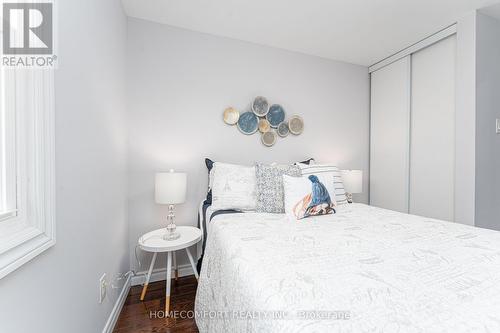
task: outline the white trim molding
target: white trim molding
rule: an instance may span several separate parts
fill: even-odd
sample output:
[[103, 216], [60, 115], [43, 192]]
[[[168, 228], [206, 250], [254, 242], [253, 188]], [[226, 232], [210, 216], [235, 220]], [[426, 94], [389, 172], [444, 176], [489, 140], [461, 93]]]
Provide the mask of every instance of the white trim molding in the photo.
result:
[[129, 292], [131, 285], [131, 279], [132, 281], [131, 275], [128, 275], [127, 279], [124, 284], [120, 293], [108, 318], [102, 332], [105, 333], [112, 333], [116, 324], [124, 304]]
[[414, 53], [454, 34], [456, 34], [457, 30], [457, 24], [455, 23], [420, 41], [390, 56], [370, 66], [369, 67], [369, 74], [388, 65], [396, 61]]
[[31, 70], [15, 70], [15, 83], [8, 88], [15, 86], [16, 147], [16, 162], [17, 204], [15, 216], [0, 222], [0, 279], [54, 245], [56, 241], [55, 226], [55, 138], [54, 123], [55, 119], [54, 100], [54, 73], [52, 69], [35, 69]]

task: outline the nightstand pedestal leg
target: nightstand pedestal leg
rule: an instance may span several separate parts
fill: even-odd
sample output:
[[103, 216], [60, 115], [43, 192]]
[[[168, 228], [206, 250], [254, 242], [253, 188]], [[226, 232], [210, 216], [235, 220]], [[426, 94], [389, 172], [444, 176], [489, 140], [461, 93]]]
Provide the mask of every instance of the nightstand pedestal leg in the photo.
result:
[[157, 253], [155, 252], [152, 259], [145, 282], [143, 288], [140, 298], [141, 301], [143, 301], [146, 293], [149, 282], [151, 277], [152, 271], [153, 270], [157, 255]]
[[176, 253], [177, 252], [173, 251], [173, 262], [175, 273], [175, 279], [177, 282], [178, 278], [178, 269], [176, 257]]
[[166, 297], [165, 310], [165, 314], [168, 318], [169, 315], [170, 301], [171, 285], [172, 257], [172, 252], [168, 252], [167, 257], [167, 267], [166, 288]]
[[198, 275], [197, 269], [192, 256], [188, 248], [185, 249], [187, 254], [193, 270], [195, 276], [198, 281], [199, 276]]

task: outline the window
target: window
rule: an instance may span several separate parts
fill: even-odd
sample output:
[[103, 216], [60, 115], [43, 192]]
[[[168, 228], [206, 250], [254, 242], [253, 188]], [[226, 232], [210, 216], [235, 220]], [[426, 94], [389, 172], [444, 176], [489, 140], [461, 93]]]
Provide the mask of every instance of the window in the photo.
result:
[[55, 244], [54, 193], [54, 116], [53, 69], [17, 69], [0, 67], [0, 279]]
[[17, 202], [16, 193], [17, 195], [16, 180], [17, 176], [16, 169], [15, 134], [15, 116], [14, 112], [15, 108], [8, 102], [13, 100], [10, 95], [12, 91], [7, 90], [8, 81], [12, 80], [12, 75], [8, 76], [9, 75], [4, 68], [0, 68], [0, 222], [16, 216], [17, 214]]

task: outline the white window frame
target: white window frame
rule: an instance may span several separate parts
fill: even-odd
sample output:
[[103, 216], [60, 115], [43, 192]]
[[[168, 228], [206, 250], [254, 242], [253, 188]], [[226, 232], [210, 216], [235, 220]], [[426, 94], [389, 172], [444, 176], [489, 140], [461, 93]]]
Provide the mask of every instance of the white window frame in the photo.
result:
[[16, 96], [5, 100], [15, 101], [7, 107], [15, 107], [16, 141], [16, 200], [16, 211], [8, 217], [0, 221], [0, 279], [51, 247], [56, 244], [55, 227], [55, 155], [54, 150], [55, 144], [54, 115], [54, 76], [53, 69], [8, 69], [10, 84], [6, 86], [7, 96]]
[[[9, 94], [12, 91], [6, 91], [4, 88], [5, 81], [14, 79], [13, 75], [0, 67], [0, 222], [4, 221], [17, 215], [17, 206], [16, 163], [15, 112], [15, 106], [13, 102], [13, 96]], [[12, 112], [5, 112], [10, 109]]]

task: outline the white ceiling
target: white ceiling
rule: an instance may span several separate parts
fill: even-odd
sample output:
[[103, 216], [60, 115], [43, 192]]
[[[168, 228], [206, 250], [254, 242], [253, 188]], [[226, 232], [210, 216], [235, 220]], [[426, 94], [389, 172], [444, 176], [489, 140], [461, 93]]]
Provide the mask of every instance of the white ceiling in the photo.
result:
[[469, 11], [500, 2], [496, 0], [250, 0], [122, 0], [127, 15], [196, 31], [207, 33], [318, 56], [368, 66], [453, 23]]

